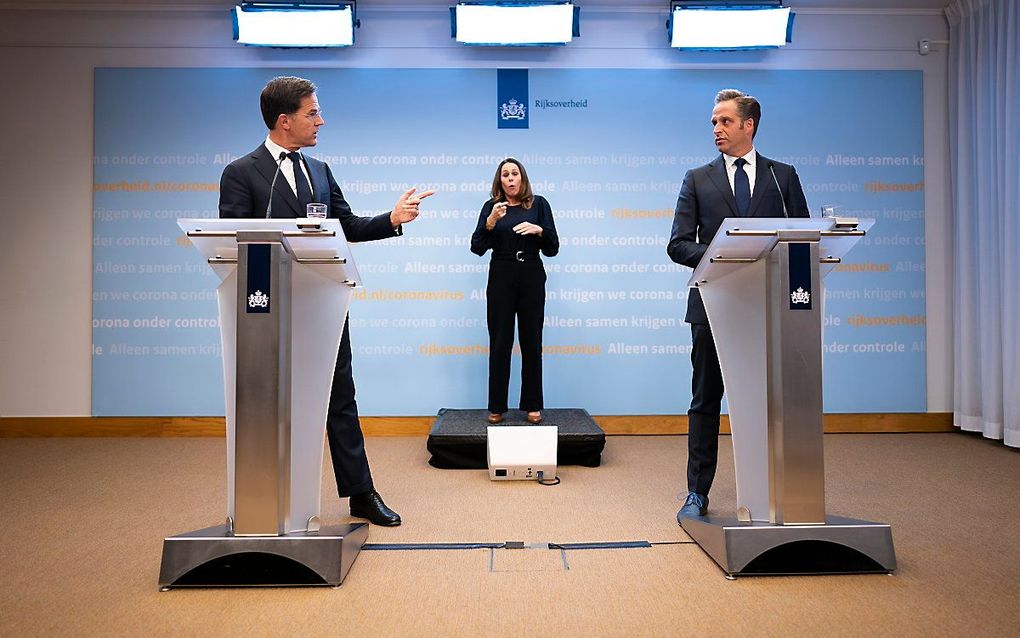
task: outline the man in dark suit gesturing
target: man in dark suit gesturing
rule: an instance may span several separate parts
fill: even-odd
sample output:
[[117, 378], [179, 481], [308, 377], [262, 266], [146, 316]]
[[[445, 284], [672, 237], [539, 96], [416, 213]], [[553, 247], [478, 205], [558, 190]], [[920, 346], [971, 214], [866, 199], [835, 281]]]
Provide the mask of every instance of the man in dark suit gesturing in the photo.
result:
[[[722, 154], [710, 163], [687, 172], [679, 194], [667, 253], [674, 262], [695, 268], [698, 264], [725, 217], [809, 217], [809, 211], [797, 173], [792, 166], [768, 159], [755, 151], [753, 139], [760, 125], [761, 107], [756, 99], [737, 90], [726, 89], [716, 95], [712, 118], [715, 145]], [[721, 404], [724, 388], [720, 366], [708, 318], [698, 288], [691, 288], [685, 321], [691, 324], [692, 333], [693, 395], [689, 413], [689, 429], [687, 474], [688, 496], [677, 516], [678, 520], [686, 516], [703, 516], [708, 508], [708, 494], [716, 472]]]
[[[220, 185], [219, 213], [221, 218], [288, 218], [305, 217], [308, 203], [326, 204], [328, 217], [339, 219], [347, 241], [362, 242], [402, 235], [401, 225], [418, 218], [420, 201], [434, 193], [427, 191], [417, 194], [413, 187], [399, 198], [391, 212], [372, 217], [361, 217], [353, 214], [327, 164], [299, 153], [300, 148], [315, 146], [319, 129], [325, 122], [311, 81], [295, 77], [276, 77], [265, 86], [260, 97], [262, 115], [269, 130], [266, 140], [253, 151], [228, 165], [223, 172]], [[335, 368], [327, 416], [327, 435], [339, 496], [349, 498], [351, 515], [367, 519], [376, 525], [395, 526], [401, 523], [400, 516], [386, 505], [374, 487], [365, 450], [355, 397], [349, 329], [346, 317]]]

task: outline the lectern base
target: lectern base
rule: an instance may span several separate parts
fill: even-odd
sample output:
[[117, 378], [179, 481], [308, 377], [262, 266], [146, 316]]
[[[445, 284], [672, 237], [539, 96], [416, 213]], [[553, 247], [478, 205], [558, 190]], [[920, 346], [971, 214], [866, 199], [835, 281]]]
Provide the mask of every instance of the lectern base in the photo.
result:
[[345, 578], [367, 538], [369, 529], [366, 522], [330, 527], [324, 527], [317, 532], [295, 533], [279, 536], [228, 536], [225, 524], [166, 538], [164, 542], [159, 582], [162, 591], [180, 587], [339, 586]]
[[683, 518], [680, 525], [723, 570], [729, 576], [870, 573], [888, 573], [895, 570], [896, 564], [890, 525], [833, 516], [827, 516], [825, 525], [774, 525], [760, 522], [742, 523], [733, 518], [707, 516]]

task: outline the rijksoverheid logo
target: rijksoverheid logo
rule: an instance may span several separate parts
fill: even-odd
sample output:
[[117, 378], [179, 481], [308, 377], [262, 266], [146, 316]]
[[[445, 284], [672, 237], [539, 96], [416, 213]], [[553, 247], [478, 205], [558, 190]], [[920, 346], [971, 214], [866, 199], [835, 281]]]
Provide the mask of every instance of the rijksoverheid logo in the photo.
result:
[[525, 104], [518, 102], [516, 98], [512, 98], [507, 102], [503, 103], [501, 106], [501, 119], [505, 121], [508, 120], [524, 120], [526, 117], [526, 108]]

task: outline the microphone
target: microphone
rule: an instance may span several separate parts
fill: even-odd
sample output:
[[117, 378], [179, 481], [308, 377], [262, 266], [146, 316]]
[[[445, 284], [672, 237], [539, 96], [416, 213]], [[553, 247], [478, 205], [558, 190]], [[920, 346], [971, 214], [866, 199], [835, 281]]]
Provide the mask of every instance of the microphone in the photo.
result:
[[774, 171], [774, 163], [770, 161], [768, 166], [773, 178], [779, 192], [783, 208], [783, 213], [785, 219], [789, 217], [785, 203], [785, 200]]
[[281, 151], [278, 158], [277, 167], [270, 185], [270, 191], [266, 211], [266, 219], [271, 219], [272, 198], [276, 180], [281, 172], [282, 164], [283, 160], [286, 159], [287, 155], [286, 151]]

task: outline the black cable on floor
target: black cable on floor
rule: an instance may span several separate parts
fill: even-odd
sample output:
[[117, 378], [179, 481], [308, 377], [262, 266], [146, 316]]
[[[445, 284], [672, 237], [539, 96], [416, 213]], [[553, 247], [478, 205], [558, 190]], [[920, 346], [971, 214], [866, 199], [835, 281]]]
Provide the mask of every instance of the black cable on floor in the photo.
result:
[[395, 551], [418, 550], [460, 550], [483, 549], [501, 549], [505, 547], [505, 543], [395, 543], [367, 543], [362, 546], [362, 550], [377, 551]]
[[537, 481], [540, 485], [549, 486], [553, 486], [557, 485], [561, 483], [560, 477], [556, 476], [552, 479], [546, 479], [544, 476], [544, 471], [540, 470], [537, 473]]
[[549, 543], [550, 549], [574, 550], [605, 549], [649, 548], [653, 545], [647, 541], [617, 541], [615, 542], [598, 542], [576, 543]]
[[[371, 551], [401, 551], [434, 550], [515, 549], [532, 549], [541, 548], [519, 541], [509, 541], [500, 543], [487, 543], [483, 542], [469, 543], [367, 543], [362, 546], [362, 550]], [[660, 541], [652, 542], [645, 540], [631, 541], [591, 542], [571, 543], [547, 543], [547, 548], [566, 551], [579, 550], [594, 550], [648, 548], [659, 545], [696, 544], [694, 540], [678, 541]]]

